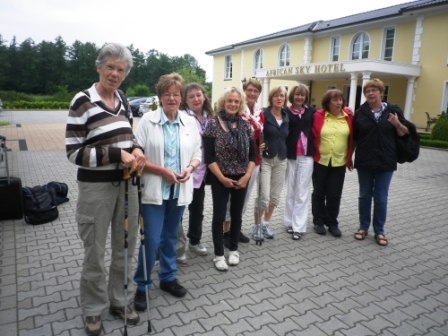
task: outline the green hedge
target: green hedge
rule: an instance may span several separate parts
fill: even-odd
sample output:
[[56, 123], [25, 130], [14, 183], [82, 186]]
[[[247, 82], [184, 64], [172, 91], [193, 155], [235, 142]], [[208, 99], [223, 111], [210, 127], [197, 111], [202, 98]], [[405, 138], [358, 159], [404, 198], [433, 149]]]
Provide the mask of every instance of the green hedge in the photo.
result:
[[422, 146], [437, 148], [441, 148], [448, 149], [448, 141], [439, 140], [429, 139], [425, 137], [421, 137], [420, 140], [421, 147]]
[[439, 140], [448, 141], [448, 115], [444, 112], [438, 119], [436, 123], [433, 127], [431, 133], [431, 138], [435, 140]]
[[3, 104], [3, 108], [9, 110], [24, 110], [28, 109], [33, 110], [54, 110], [63, 109], [67, 110], [69, 107], [69, 102], [51, 101], [32, 101], [18, 100], [16, 101], [5, 101]]

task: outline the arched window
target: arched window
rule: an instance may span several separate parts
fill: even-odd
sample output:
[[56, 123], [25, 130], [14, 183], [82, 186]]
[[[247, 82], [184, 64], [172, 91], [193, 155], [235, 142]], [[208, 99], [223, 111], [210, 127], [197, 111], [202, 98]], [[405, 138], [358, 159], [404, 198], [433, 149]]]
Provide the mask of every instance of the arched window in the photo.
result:
[[358, 33], [353, 39], [352, 46], [351, 59], [353, 60], [366, 59], [369, 57], [370, 41], [369, 36], [365, 33]]
[[263, 51], [262, 49], [258, 49], [255, 53], [254, 58], [254, 75], [255, 75], [257, 70], [259, 70], [263, 68]]
[[290, 47], [286, 44], [285, 44], [280, 48], [279, 57], [279, 66], [283, 67], [291, 65], [290, 64]]

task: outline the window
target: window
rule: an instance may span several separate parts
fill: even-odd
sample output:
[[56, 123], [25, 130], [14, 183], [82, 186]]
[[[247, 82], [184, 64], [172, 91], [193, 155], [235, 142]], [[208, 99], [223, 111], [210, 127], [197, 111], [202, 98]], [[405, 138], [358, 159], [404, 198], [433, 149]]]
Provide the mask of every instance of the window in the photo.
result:
[[365, 59], [367, 59], [369, 55], [370, 41], [368, 35], [365, 33], [358, 33], [354, 38], [352, 44], [352, 51], [351, 56], [352, 60]]
[[224, 79], [232, 79], [232, 60], [231, 56], [225, 56], [225, 72]]
[[257, 70], [259, 70], [263, 68], [263, 51], [262, 49], [258, 49], [255, 53], [254, 58], [254, 75], [255, 75]]
[[335, 62], [339, 61], [340, 47], [340, 37], [332, 37], [331, 42], [331, 61]]
[[290, 49], [288, 45], [286, 44], [285, 44], [281, 47], [280, 51], [279, 60], [279, 66], [283, 67], [291, 65], [290, 64]]
[[393, 49], [394, 45], [395, 33], [395, 28], [393, 27], [389, 27], [384, 30], [383, 47], [383, 60], [388, 61], [392, 61]]
[[383, 102], [387, 102], [388, 101], [389, 91], [389, 87], [390, 86], [386, 85], [384, 87], [383, 97], [382, 95], [382, 100]]

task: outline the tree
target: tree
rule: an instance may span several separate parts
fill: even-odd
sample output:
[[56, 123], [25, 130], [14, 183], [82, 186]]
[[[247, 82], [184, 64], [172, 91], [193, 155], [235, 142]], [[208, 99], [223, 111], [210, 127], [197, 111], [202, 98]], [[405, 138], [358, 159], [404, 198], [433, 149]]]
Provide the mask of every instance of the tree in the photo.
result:
[[67, 68], [69, 76], [66, 77], [66, 81], [69, 91], [78, 91], [91, 86], [98, 78], [96, 71], [95, 63], [99, 50], [94, 43], [87, 43], [83, 44], [78, 40], [73, 43], [73, 45], [68, 48], [68, 61]]
[[[0, 90], [13, 91], [30, 94], [57, 95], [58, 99], [89, 87], [99, 79], [94, 65], [100, 48], [93, 43], [83, 43], [77, 40], [71, 46], [67, 45], [59, 35], [53, 42], [43, 41], [36, 45], [32, 39], [27, 39], [17, 46], [15, 36], [8, 47], [0, 34]], [[152, 94], [155, 90], [155, 86], [161, 75], [173, 72], [179, 72], [187, 82], [195, 81], [209, 88], [211, 84], [205, 82], [205, 71], [199, 67], [196, 59], [189, 54], [172, 57], [153, 49], [145, 53], [131, 45], [129, 47], [133, 58], [133, 67], [121, 86], [124, 91], [131, 89], [137, 92]], [[142, 85], [146, 86], [146, 90]]]

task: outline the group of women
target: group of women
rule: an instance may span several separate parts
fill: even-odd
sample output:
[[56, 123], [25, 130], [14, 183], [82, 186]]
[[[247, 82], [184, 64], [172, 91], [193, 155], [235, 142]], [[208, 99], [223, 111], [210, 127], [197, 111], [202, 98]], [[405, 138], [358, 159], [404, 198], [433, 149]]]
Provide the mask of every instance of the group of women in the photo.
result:
[[[160, 262], [159, 275], [161, 289], [181, 298], [188, 292], [176, 279], [176, 245], [180, 223], [186, 206], [189, 210], [188, 243], [192, 251], [203, 255], [208, 252], [201, 242], [205, 188], [206, 182], [210, 184], [213, 203], [212, 230], [215, 268], [222, 272], [240, 262], [238, 244], [241, 239], [242, 217], [255, 184], [259, 181], [252, 231], [254, 239], [273, 238], [274, 234], [269, 224], [285, 181], [287, 187], [284, 220], [285, 229], [298, 241], [306, 231], [308, 210], [312, 185], [312, 213], [315, 232], [325, 234], [327, 230], [335, 237], [341, 237], [338, 218], [346, 168], [352, 169], [352, 152], [356, 144], [355, 165], [359, 179], [359, 228], [353, 237], [364, 240], [372, 223], [371, 205], [374, 200], [373, 228], [376, 241], [381, 247], [389, 244], [384, 232], [387, 210], [387, 195], [392, 176], [397, 167], [395, 138], [409, 133], [400, 108], [381, 101], [384, 85], [379, 79], [368, 80], [362, 89], [367, 100], [354, 115], [345, 105], [342, 92], [336, 89], [328, 90], [322, 98], [322, 108], [316, 111], [308, 104], [309, 90], [303, 83], [293, 87], [288, 95], [284, 87], [276, 87], [269, 91], [268, 107], [260, 110], [256, 103], [262, 90], [261, 85], [255, 78], [244, 83], [243, 89], [229, 87], [220, 98], [215, 113], [201, 85], [192, 82], [186, 86], [182, 77], [176, 73], [161, 76], [156, 86], [161, 108], [142, 116], [134, 136], [132, 129], [132, 115], [117, 90], [132, 67], [132, 57], [128, 49], [119, 44], [111, 43], [102, 48], [96, 62], [99, 79], [90, 89], [79, 92], [71, 102], [66, 133], [67, 158], [78, 166], [79, 193], [76, 217], [85, 252], [81, 281], [81, 304], [85, 318], [85, 330], [88, 335], [99, 335], [102, 327], [101, 314], [109, 301], [109, 312], [131, 324], [137, 324], [140, 318], [135, 311], [147, 310], [147, 291], [152, 285], [152, 272], [157, 256]], [[132, 260], [139, 222], [139, 194], [144, 234], [133, 279], [137, 286], [133, 306], [128, 304], [127, 289], [132, 282], [128, 260]], [[111, 259], [108, 285], [104, 263], [107, 235], [111, 225]], [[127, 173], [141, 174], [141, 186], [128, 182]], [[227, 259], [224, 252], [225, 239], [229, 250]]]

